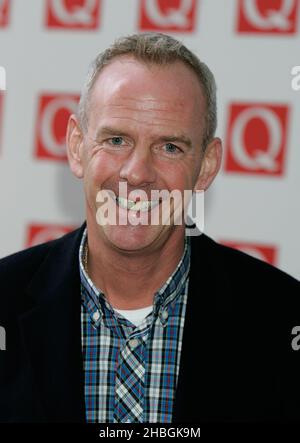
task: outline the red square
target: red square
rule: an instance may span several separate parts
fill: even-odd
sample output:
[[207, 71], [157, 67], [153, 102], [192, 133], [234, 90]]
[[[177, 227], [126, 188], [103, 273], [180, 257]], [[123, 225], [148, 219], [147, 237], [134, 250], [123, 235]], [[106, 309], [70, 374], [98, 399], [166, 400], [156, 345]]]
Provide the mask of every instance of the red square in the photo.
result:
[[4, 0], [0, 1], [0, 27], [5, 27], [8, 25], [9, 17], [10, 4], [10, 0]]
[[26, 233], [25, 248], [30, 247], [46, 242], [59, 238], [71, 231], [75, 230], [78, 226], [71, 226], [52, 224], [32, 224], [27, 227]]
[[270, 176], [279, 176], [283, 175], [287, 146], [287, 130], [289, 110], [287, 105], [268, 104], [260, 103], [235, 103], [230, 105], [228, 126], [226, 132], [225, 155], [225, 171], [247, 174], [254, 174]]
[[58, 161], [66, 161], [67, 157], [65, 140], [66, 136], [66, 130], [69, 117], [71, 114], [76, 112], [79, 99], [79, 95], [63, 94], [49, 94], [45, 93], [39, 97], [37, 123], [35, 137], [35, 151], [34, 156], [39, 159], [44, 159]]
[[298, 9], [299, 0], [239, 0], [238, 5], [238, 13], [237, 28], [238, 32], [243, 33], [272, 34], [296, 34]]
[[237, 249], [250, 255], [254, 257], [264, 261], [274, 266], [278, 265], [277, 264], [277, 258], [278, 252], [277, 248], [273, 245], [260, 244], [254, 243], [244, 242], [226, 241], [228, 240], [220, 242], [223, 244], [232, 248]]
[[99, 20], [100, 0], [47, 0], [46, 9], [46, 26], [49, 28], [54, 28], [76, 30], [96, 30], [99, 26]]
[[195, 21], [197, 1], [195, 0], [141, 0], [139, 3], [139, 29], [143, 31], [185, 32], [193, 32], [195, 28]]

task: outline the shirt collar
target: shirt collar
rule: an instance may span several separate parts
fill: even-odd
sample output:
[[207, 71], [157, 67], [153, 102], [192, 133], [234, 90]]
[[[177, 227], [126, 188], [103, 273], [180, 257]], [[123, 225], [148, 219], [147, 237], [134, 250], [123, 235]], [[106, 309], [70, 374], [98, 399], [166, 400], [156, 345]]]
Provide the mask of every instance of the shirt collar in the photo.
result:
[[[161, 287], [154, 295], [153, 313], [155, 317], [159, 315], [161, 321], [164, 325], [167, 321], [168, 316], [163, 314], [173, 305], [180, 295], [183, 296], [187, 278], [189, 273], [191, 249], [190, 240], [190, 236], [185, 236], [185, 244], [182, 256], [175, 270]], [[90, 313], [94, 313], [96, 308], [98, 309], [100, 303], [101, 305], [105, 304], [106, 308], [113, 311], [113, 309], [105, 298], [103, 291], [95, 286], [85, 269], [83, 263], [83, 257], [85, 244], [87, 240], [87, 228], [85, 228], [82, 237], [79, 250], [80, 275], [83, 291], [84, 302]], [[99, 323], [100, 319], [96, 322]]]

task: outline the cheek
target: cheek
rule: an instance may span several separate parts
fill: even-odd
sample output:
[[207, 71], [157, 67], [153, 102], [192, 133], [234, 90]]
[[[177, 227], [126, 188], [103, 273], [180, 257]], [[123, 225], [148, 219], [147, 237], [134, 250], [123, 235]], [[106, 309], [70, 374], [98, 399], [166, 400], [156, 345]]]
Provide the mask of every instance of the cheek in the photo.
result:
[[92, 157], [89, 161], [87, 165], [85, 173], [87, 182], [89, 182], [91, 186], [95, 186], [98, 188], [102, 187], [102, 184], [119, 174], [118, 173], [120, 166], [117, 158], [108, 154], [104, 152], [101, 152]]
[[188, 189], [192, 188], [193, 182], [193, 173], [192, 166], [184, 163], [180, 164], [170, 165], [162, 171], [162, 177], [166, 186], [169, 190], [176, 189], [181, 190]]

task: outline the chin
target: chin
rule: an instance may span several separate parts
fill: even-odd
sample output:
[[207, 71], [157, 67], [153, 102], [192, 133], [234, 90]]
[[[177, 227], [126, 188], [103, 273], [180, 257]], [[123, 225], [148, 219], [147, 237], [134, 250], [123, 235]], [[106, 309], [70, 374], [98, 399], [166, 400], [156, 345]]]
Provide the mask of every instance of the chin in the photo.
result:
[[124, 251], [138, 251], [146, 249], [157, 244], [162, 236], [163, 226], [115, 226], [105, 227], [104, 230], [105, 236], [110, 245], [117, 249]]

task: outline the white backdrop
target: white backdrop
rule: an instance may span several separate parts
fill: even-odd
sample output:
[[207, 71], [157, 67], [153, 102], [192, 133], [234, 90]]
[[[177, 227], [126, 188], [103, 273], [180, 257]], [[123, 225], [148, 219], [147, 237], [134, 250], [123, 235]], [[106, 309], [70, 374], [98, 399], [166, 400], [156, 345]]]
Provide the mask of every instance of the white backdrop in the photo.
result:
[[1, 212], [0, 257], [37, 243], [56, 237], [81, 224], [84, 219], [82, 183], [71, 176], [66, 162], [64, 136], [67, 117], [76, 107], [78, 96], [88, 65], [98, 52], [104, 49], [118, 36], [130, 33], [157, 30], [171, 34], [180, 39], [210, 66], [215, 75], [218, 86], [219, 120], [217, 133], [224, 141], [224, 158], [222, 170], [206, 197], [205, 232], [218, 240], [256, 255], [299, 278], [300, 224], [300, 147], [300, 92], [292, 89], [291, 67], [300, 65], [300, 6], [297, 0], [27, 0], [0, 0], [0, 65], [6, 69], [6, 91], [0, 96], [0, 194]]

